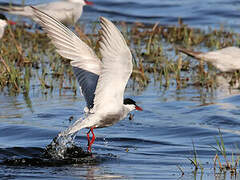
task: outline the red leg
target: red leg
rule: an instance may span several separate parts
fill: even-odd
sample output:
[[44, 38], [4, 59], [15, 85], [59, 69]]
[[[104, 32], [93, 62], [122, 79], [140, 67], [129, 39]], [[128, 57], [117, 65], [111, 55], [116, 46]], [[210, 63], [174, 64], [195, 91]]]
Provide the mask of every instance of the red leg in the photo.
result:
[[90, 133], [90, 129], [87, 134], [88, 143], [88, 147], [90, 144], [90, 139], [89, 135]]
[[95, 136], [93, 132], [93, 128], [91, 128], [91, 132], [93, 136], [92, 137], [92, 141], [91, 139], [90, 145], [92, 145], [93, 144], [95, 140]]
[[[90, 129], [87, 135], [88, 137], [88, 151], [91, 152], [91, 147], [95, 140], [95, 136], [93, 132], [93, 128], [90, 128]], [[91, 130], [92, 135], [92, 139], [90, 142], [89, 134]]]

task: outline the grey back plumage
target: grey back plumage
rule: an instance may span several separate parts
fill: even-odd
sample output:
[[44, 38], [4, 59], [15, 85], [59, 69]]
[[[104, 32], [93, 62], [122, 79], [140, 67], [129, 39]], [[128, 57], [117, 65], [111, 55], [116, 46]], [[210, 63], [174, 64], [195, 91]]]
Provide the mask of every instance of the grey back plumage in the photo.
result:
[[90, 109], [92, 108], [94, 104], [93, 103], [95, 95], [95, 93], [94, 95], [96, 89], [97, 83], [99, 76], [99, 75], [93, 73], [80, 68], [74, 67], [73, 66], [73, 70], [76, 77], [80, 86], [83, 97], [84, 96], [88, 109]]

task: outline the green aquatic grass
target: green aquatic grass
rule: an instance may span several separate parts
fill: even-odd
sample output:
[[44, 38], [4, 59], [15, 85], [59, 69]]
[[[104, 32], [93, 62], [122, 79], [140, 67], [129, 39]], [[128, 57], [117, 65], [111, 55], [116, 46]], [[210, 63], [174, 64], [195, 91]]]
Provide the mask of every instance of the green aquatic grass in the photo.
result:
[[[239, 163], [240, 157], [232, 152], [232, 154], [230, 157], [227, 155], [227, 151], [224, 143], [223, 136], [223, 135], [219, 128], [219, 138], [215, 137], [216, 141], [217, 147], [212, 147], [216, 150], [216, 154], [214, 160], [214, 171], [216, 174], [217, 165], [217, 163], [220, 171], [221, 172], [226, 173], [228, 170], [232, 175], [236, 176], [239, 170]], [[222, 156], [224, 160], [222, 163], [221, 159], [221, 155]], [[220, 152], [220, 156], [219, 154]]]
[[203, 166], [201, 162], [197, 156], [197, 150], [196, 150], [194, 142], [192, 140], [193, 150], [193, 157], [192, 158], [188, 158], [190, 162], [191, 162], [195, 169], [194, 171], [197, 171], [200, 167], [201, 171], [201, 174], [203, 174], [204, 170]]
[[[216, 78], [217, 70], [210, 65], [202, 62], [198, 63], [188, 57], [184, 57], [174, 48], [179, 45], [196, 50], [206, 48], [210, 50], [222, 47], [239, 44], [239, 35], [232, 32], [226, 32], [222, 29], [205, 31], [191, 28], [186, 25], [179, 18], [179, 25], [173, 26], [163, 26], [158, 23], [154, 25], [147, 25], [140, 23], [136, 23], [129, 25], [123, 22], [118, 25], [123, 34], [133, 54], [134, 69], [131, 77], [136, 87], [135, 89], [140, 91], [147, 87], [151, 79], [159, 83], [160, 88], [168, 89], [169, 87], [174, 86], [179, 90], [188, 87], [189, 85], [213, 90], [217, 87]], [[0, 44], [1, 51], [0, 76], [0, 90], [14, 94], [24, 93], [28, 94], [34, 83], [40, 85], [44, 93], [47, 91], [51, 92], [55, 89], [59, 89], [60, 94], [62, 89], [71, 89], [74, 95], [77, 91], [77, 85], [69, 61], [59, 56], [56, 52], [54, 47], [45, 33], [35, 29], [29, 30], [21, 26], [15, 27], [7, 27], [5, 35]], [[101, 58], [99, 50], [100, 32], [96, 31], [100, 28], [95, 22], [92, 26], [92, 30], [88, 30], [87, 34], [83, 26], [75, 26], [75, 32], [91, 47], [95, 50], [97, 55]], [[239, 78], [239, 74], [233, 76], [237, 81]]]
[[[219, 130], [218, 135], [219, 136], [215, 137], [216, 142], [216, 145], [211, 145], [211, 149], [212, 148], [216, 151], [216, 155], [211, 159], [213, 160], [207, 163], [206, 164], [207, 167], [205, 167], [205, 164], [201, 163], [201, 158], [197, 155], [197, 150], [193, 141], [192, 142], [192, 149], [193, 147], [192, 153], [192, 157], [187, 158], [193, 166], [194, 167], [193, 174], [195, 180], [199, 174], [198, 171], [201, 170], [200, 175], [200, 179], [202, 179], [203, 175], [205, 169], [209, 168], [209, 165], [213, 165], [207, 171], [207, 172], [211, 172], [213, 170], [214, 175], [217, 179], [217, 177], [225, 176], [227, 174], [225, 173], [230, 173], [231, 177], [234, 179], [238, 177], [239, 175], [239, 162], [240, 158], [239, 154], [239, 148], [236, 146], [232, 151], [231, 155], [229, 155], [228, 151], [224, 142], [223, 134], [222, 133], [220, 129]], [[177, 167], [181, 173], [181, 177], [185, 175], [184, 170], [181, 166], [177, 165]], [[233, 151], [237, 151], [238, 153], [234, 153]]]

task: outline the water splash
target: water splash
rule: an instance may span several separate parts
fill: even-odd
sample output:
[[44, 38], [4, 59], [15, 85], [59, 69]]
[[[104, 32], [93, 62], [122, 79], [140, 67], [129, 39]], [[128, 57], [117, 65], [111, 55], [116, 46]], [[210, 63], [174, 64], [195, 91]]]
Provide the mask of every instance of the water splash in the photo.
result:
[[76, 136], [76, 133], [69, 135], [67, 135], [66, 131], [63, 131], [63, 132], [53, 139], [51, 143], [47, 145], [45, 149], [40, 149], [41, 153], [37, 153], [32, 156], [26, 157], [27, 156], [22, 157], [18, 157], [8, 158], [2, 161], [0, 161], [0, 165], [19, 166], [60, 166], [70, 164], [95, 164], [99, 163], [101, 159], [92, 154], [93, 153], [86, 152], [80, 147], [79, 147], [74, 144], [74, 140]]
[[76, 136], [76, 133], [70, 135], [66, 135], [64, 132], [60, 133], [57, 137], [55, 137], [49, 145], [47, 145], [45, 149], [37, 148], [38, 152], [37, 153], [29, 154], [29, 156], [23, 155], [23, 156], [8, 158], [2, 161], [0, 161], [0, 165], [19, 166], [60, 166], [70, 164], [96, 164], [100, 162], [100, 159], [91, 153], [87, 152], [85, 152], [82, 148], [77, 146], [74, 144], [74, 140]]
[[58, 159], [64, 159], [66, 158], [66, 154], [67, 150], [72, 148], [76, 145], [74, 145], [74, 140], [76, 136], [76, 133], [72, 135], [62, 135], [62, 133], [61, 133], [56, 137], [54, 138], [50, 144], [46, 146], [44, 155], [49, 158]]
[[54, 138], [52, 142], [47, 146], [46, 147], [45, 152], [45, 156], [49, 158], [58, 159], [77, 158], [84, 156], [86, 156], [86, 154], [90, 154], [91, 153], [85, 152], [84, 152], [82, 148], [78, 147], [74, 144], [74, 140], [76, 136], [77, 132], [73, 133], [70, 133], [73, 128], [74, 128], [76, 124], [82, 121], [82, 119], [79, 119], [71, 126], [62, 132], [58, 134], [58, 136]]

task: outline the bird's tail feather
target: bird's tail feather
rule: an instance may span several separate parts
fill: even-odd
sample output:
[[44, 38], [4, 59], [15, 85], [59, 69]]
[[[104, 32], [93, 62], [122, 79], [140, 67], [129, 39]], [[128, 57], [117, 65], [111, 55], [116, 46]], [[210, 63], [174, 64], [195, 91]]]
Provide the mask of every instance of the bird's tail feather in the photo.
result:
[[87, 127], [86, 122], [86, 120], [84, 120], [81, 118], [80, 119], [79, 118], [76, 122], [58, 135], [62, 136], [67, 136], [73, 134], [82, 129]]

